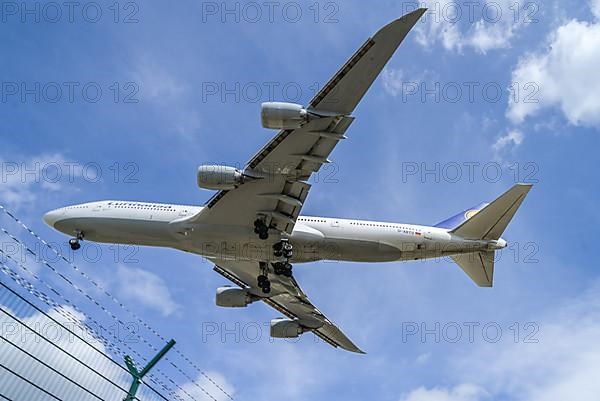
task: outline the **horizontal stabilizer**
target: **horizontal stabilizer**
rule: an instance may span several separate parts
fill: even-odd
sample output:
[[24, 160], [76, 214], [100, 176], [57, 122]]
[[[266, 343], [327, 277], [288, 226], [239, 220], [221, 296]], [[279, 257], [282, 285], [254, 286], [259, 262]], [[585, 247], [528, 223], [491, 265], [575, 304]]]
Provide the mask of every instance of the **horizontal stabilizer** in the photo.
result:
[[465, 239], [482, 240], [495, 240], [499, 239], [528, 193], [532, 186], [531, 184], [517, 184], [491, 203], [472, 216], [456, 228], [451, 232]]
[[451, 257], [476, 284], [481, 287], [492, 287], [493, 283], [494, 263], [494, 259], [495, 251], [481, 251], [477, 252], [457, 255], [451, 256]]

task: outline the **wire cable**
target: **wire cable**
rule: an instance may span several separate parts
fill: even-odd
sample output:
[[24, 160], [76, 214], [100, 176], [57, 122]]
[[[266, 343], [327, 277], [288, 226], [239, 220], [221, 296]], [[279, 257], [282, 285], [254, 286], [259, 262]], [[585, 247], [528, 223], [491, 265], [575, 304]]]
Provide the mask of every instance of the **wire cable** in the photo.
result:
[[[54, 247], [43, 239], [26, 225], [17, 217], [2, 205], [0, 205], [1, 210], [31, 235], [47, 247], [76, 271], [79, 273], [115, 303], [146, 328], [158, 337], [161, 341], [166, 342], [166, 339], [156, 330], [142, 319], [97, 282], [68, 259]], [[194, 369], [231, 400], [233, 400], [233, 397], [196, 364], [176, 347], [172, 349], [189, 364]], [[31, 253], [36, 256], [36, 254], [20, 241], [3, 229], [2, 230], [16, 242], [23, 246]], [[158, 349], [138, 335], [141, 340], [148, 345], [156, 352]], [[62, 275], [52, 267], [48, 266], [65, 279], [69, 283], [74, 286], [72, 282]], [[194, 384], [204, 392], [206, 392], [195, 380], [191, 379]], [[175, 365], [169, 358], [165, 358], [175, 367], [181, 372], [183, 371]], [[102, 308], [101, 304], [87, 296], [93, 302]], [[114, 318], [120, 321], [117, 317], [113, 315]], [[45, 260], [41, 260], [45, 263], [49, 265]]]

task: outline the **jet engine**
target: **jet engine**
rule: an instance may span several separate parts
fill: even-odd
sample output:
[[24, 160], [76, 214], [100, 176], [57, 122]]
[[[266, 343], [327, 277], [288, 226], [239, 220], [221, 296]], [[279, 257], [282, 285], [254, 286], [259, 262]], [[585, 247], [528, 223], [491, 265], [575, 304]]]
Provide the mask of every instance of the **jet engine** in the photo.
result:
[[301, 105], [291, 103], [277, 102], [269, 102], [261, 104], [261, 115], [262, 125], [264, 128], [277, 129], [295, 129], [300, 127], [309, 120], [309, 112]]
[[234, 189], [245, 181], [246, 177], [242, 171], [233, 167], [218, 165], [203, 165], [198, 168], [197, 181], [198, 186], [205, 189], [216, 190], [229, 190]]
[[217, 306], [233, 308], [241, 308], [247, 306], [254, 301], [253, 297], [246, 290], [238, 288], [226, 287], [219, 287], [216, 292], [216, 304]]
[[282, 318], [272, 320], [270, 324], [270, 336], [274, 338], [296, 338], [303, 334], [305, 330], [303, 328], [298, 322], [297, 320], [293, 320]]

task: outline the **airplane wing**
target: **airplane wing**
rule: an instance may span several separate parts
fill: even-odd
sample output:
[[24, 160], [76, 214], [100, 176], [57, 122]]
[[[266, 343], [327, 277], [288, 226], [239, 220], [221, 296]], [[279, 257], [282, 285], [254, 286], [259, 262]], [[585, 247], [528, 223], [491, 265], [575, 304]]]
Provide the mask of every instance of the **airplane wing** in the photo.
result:
[[325, 316], [312, 304], [293, 277], [277, 276], [273, 274], [269, 275], [271, 283], [271, 292], [267, 297], [258, 286], [248, 283], [256, 283], [256, 278], [260, 271], [259, 262], [216, 259], [211, 259], [215, 264], [214, 270], [240, 287], [246, 289], [252, 294], [287, 317], [298, 321], [303, 328], [313, 333], [333, 346], [357, 353], [364, 353], [349, 339]]
[[232, 190], [223, 190], [216, 193], [199, 214], [193, 217], [190, 221], [219, 225], [247, 225], [251, 227], [257, 216], [266, 217], [266, 223], [272, 229], [291, 234], [297, 218], [311, 187], [306, 181], [325, 164], [330, 163], [328, 157], [340, 140], [345, 139], [344, 134], [354, 120], [350, 115], [405, 37], [426, 10], [418, 9], [386, 25], [364, 43], [310, 102], [308, 109], [321, 113], [323, 117], [310, 121], [298, 129], [282, 130], [247, 163], [247, 170], [263, 173], [268, 178], [249, 181]]

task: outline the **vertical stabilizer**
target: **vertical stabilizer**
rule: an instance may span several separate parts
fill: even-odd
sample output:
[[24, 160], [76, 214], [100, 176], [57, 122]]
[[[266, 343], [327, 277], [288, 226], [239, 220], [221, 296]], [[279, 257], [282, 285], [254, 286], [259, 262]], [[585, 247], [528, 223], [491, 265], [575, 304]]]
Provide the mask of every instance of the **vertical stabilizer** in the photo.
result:
[[517, 210], [525, 198], [532, 186], [531, 184], [516, 184], [509, 190], [454, 229], [451, 232], [465, 239], [482, 240], [495, 240], [499, 239], [514, 216]]

